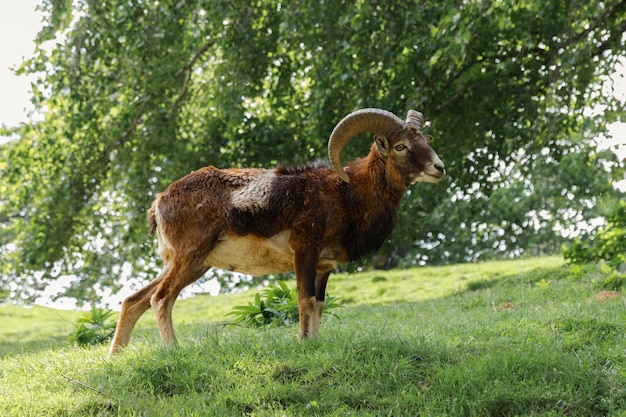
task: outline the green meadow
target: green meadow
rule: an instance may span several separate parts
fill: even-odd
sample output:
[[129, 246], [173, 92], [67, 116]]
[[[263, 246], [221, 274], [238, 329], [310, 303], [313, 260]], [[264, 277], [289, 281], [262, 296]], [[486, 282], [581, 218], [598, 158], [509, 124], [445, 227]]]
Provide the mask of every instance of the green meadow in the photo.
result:
[[232, 324], [231, 308], [251, 301], [258, 290], [218, 296], [200, 296], [178, 301], [173, 313], [180, 346], [174, 350], [161, 348], [151, 311], [142, 316], [130, 346], [112, 360], [106, 357], [107, 347], [79, 348], [66, 340], [81, 312], [58, 311], [41, 307], [0, 306], [0, 416], [384, 416], [626, 416], [626, 305], [622, 294], [602, 288], [603, 273], [598, 265], [587, 265], [575, 271], [559, 257], [550, 257], [483, 263], [332, 275], [328, 287], [328, 294], [343, 297], [343, 308], [334, 310], [338, 317], [324, 317], [319, 339], [300, 341], [297, 327], [251, 329]]

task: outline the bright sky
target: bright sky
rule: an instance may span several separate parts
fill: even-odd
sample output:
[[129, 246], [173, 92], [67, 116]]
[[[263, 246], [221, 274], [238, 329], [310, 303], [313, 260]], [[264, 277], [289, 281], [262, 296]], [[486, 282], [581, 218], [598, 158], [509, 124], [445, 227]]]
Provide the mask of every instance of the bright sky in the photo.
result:
[[40, 2], [35, 0], [21, 0], [17, 1], [1, 0], [0, 5], [0, 37], [2, 41], [0, 45], [0, 123], [12, 127], [28, 120], [27, 111], [33, 108], [30, 104], [30, 81], [25, 77], [16, 77], [10, 69], [18, 67], [23, 61], [34, 53], [34, 44], [33, 40], [41, 26], [41, 14], [34, 10]]

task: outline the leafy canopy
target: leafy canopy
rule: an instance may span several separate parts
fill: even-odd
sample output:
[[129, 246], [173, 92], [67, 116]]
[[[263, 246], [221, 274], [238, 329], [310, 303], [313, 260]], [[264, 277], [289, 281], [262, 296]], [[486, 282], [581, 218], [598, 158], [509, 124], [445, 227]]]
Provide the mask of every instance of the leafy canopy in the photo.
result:
[[[177, 0], [108, 2], [85, 0], [46, 0], [41, 4], [47, 19], [37, 39], [37, 51], [18, 71], [22, 74], [37, 74], [32, 101], [43, 114], [43, 120], [5, 131], [16, 139], [0, 147], [0, 287], [3, 293], [27, 297], [50, 280], [67, 273], [78, 277], [67, 293], [84, 300], [95, 300], [101, 291], [120, 288], [122, 277], [151, 278], [157, 264], [143, 213], [157, 193], [180, 176], [205, 165], [270, 167], [324, 157], [327, 138], [335, 123], [349, 111], [370, 106], [388, 109], [402, 117], [408, 109], [420, 109], [426, 116], [436, 149], [445, 162], [450, 176], [441, 186], [413, 186], [401, 208], [399, 225], [385, 249], [385, 265], [396, 256], [410, 263], [462, 261], [558, 249], [562, 230], [603, 213], [599, 202], [616, 197], [611, 184], [623, 174], [609, 153], [598, 153], [592, 139], [610, 121], [617, 120], [620, 103], [601, 91], [601, 82], [625, 55], [626, 3], [622, 0], [580, 2], [520, 0], [513, 2], [390, 0], [376, 4], [362, 0], [281, 2], [269, 0], [246, 2], [219, 0], [183, 2]], [[365, 155], [372, 139], [368, 138], [351, 145], [352, 156]], [[590, 106], [603, 106], [604, 113], [589, 118], [583, 111]]]

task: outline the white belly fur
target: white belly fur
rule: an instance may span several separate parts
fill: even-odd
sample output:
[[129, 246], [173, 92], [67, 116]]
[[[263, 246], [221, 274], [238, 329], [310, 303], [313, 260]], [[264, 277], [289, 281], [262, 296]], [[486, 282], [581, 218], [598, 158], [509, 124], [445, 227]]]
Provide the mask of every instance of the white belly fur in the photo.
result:
[[287, 230], [268, 238], [264, 238], [251, 235], [239, 236], [226, 234], [220, 237], [215, 247], [205, 260], [205, 265], [229, 271], [233, 271], [253, 275], [262, 275], [290, 271], [294, 269], [294, 255], [288, 243], [291, 231]]

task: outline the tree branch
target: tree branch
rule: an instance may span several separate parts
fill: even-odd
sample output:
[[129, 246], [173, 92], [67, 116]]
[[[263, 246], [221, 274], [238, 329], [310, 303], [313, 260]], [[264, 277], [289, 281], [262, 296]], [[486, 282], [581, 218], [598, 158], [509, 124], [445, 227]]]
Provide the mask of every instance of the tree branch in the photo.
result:
[[184, 73], [185, 77], [183, 84], [179, 93], [171, 108], [175, 108], [182, 99], [186, 93], [191, 76], [191, 71], [193, 67], [199, 58], [204, 54], [216, 43], [216, 39], [212, 39], [203, 45], [192, 57], [186, 65], [182, 67], [174, 74], [174, 78], [178, 77]]
[[[178, 77], [184, 73], [186, 77], [176, 99], [171, 107], [175, 107], [186, 93], [191, 75], [191, 70], [200, 57], [204, 54], [216, 43], [216, 39], [212, 39], [207, 42], [193, 54], [191, 58], [184, 66], [180, 68], [170, 77], [169, 77], [162, 81], [162, 87], [169, 81]], [[122, 136], [122, 140], [121, 143], [124, 143], [134, 132], [141, 121], [141, 119], [150, 100], [148, 97], [143, 103], [137, 114], [133, 119], [129, 127]], [[118, 146], [117, 145], [112, 147], [114, 148]]]
[[216, 43], [216, 39], [211, 39], [198, 50], [192, 57], [187, 64], [179, 69], [174, 75], [174, 77], [178, 77], [185, 71], [190, 71], [198, 59], [212, 47]]
[[[574, 35], [571, 43], [577, 43], [581, 41], [584, 37], [596, 30], [602, 25], [606, 25], [606, 21], [607, 22], [613, 21], [620, 9], [626, 9], [626, 0], [622, 0], [611, 8], [604, 14], [596, 19], [595, 23], [579, 33]], [[624, 23], [621, 27], [623, 34]]]

